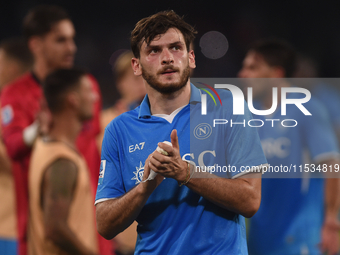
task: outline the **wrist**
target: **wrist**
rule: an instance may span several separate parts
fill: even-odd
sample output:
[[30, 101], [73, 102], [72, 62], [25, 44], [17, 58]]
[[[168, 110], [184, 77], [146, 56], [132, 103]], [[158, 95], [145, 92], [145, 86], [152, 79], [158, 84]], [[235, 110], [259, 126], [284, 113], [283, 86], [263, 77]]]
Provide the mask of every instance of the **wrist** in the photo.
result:
[[325, 222], [330, 221], [338, 221], [338, 212], [335, 210], [327, 210], [326, 208], [324, 219]]
[[138, 195], [145, 196], [150, 196], [153, 191], [154, 191], [157, 186], [158, 185], [154, 184], [154, 181], [150, 180], [152, 181], [140, 182], [136, 187]]
[[23, 130], [23, 140], [25, 144], [29, 147], [32, 147], [33, 144], [38, 135], [39, 125], [40, 124], [36, 121], [29, 126], [27, 127]]
[[340, 224], [338, 218], [333, 213], [329, 214], [326, 213], [323, 225], [324, 228], [332, 229], [336, 231], [339, 231]]
[[182, 161], [185, 163], [186, 167], [185, 174], [186, 172], [185, 178], [184, 180], [180, 182], [179, 180], [178, 183], [178, 184], [180, 187], [187, 184], [190, 180], [193, 174], [192, 168], [190, 163], [186, 161]]
[[185, 182], [187, 180], [188, 176], [188, 162], [187, 162], [183, 160], [181, 162], [181, 169], [179, 177], [176, 179], [179, 184]]

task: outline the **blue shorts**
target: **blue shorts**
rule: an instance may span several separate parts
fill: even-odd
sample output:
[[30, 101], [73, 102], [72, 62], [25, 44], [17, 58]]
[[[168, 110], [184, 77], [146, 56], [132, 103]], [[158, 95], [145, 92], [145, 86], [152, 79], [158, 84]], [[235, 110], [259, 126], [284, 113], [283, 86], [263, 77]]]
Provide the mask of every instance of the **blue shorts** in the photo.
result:
[[18, 253], [18, 244], [17, 240], [13, 239], [8, 239], [0, 238], [0, 251], [1, 255], [17, 255]]

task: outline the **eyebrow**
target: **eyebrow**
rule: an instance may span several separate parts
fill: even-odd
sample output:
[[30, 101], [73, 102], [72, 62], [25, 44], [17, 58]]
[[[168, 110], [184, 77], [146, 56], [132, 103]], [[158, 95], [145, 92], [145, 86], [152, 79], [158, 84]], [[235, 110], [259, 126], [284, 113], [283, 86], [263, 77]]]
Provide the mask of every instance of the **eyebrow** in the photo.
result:
[[[162, 46], [160, 45], [148, 45], [144, 48], [147, 49], [154, 49], [159, 48]], [[178, 45], [184, 45], [183, 42], [179, 41], [174, 42], [169, 44], [170, 47]]]
[[178, 41], [171, 43], [170, 46], [180, 45], [184, 45], [181, 41]]

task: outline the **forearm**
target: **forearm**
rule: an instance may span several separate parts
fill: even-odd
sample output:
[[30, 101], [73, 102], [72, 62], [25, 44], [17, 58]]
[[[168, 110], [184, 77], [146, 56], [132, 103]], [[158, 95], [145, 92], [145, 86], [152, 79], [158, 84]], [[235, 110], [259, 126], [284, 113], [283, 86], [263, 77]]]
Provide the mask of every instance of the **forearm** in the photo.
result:
[[[340, 227], [338, 219], [338, 213], [340, 205], [340, 179], [333, 175], [334, 173], [327, 172], [328, 178], [325, 179], [325, 189], [324, 193], [325, 213], [324, 220], [321, 232], [321, 239], [320, 248], [322, 253], [333, 254], [338, 254], [339, 248], [339, 231]], [[336, 160], [329, 160], [320, 163], [322, 164], [333, 165], [332, 169], [334, 169], [334, 164], [340, 163]]]
[[1, 141], [0, 143], [0, 172], [2, 172], [8, 174], [12, 174], [11, 169], [11, 163], [8, 155], [7, 154], [6, 149], [3, 143]]
[[10, 132], [12, 133], [6, 134], [4, 131], [4, 142], [6, 146], [8, 154], [13, 160], [19, 159], [28, 154], [31, 150], [31, 148], [26, 145], [23, 140], [23, 130], [17, 130], [14, 132]]
[[97, 204], [96, 209], [97, 227], [98, 231], [103, 237], [107, 239], [111, 239], [128, 227], [136, 219], [155, 187], [151, 187], [145, 183], [142, 182], [131, 190], [122, 196], [118, 198], [110, 200], [105, 201]]
[[[325, 181], [324, 199], [325, 203], [325, 217], [331, 217], [335, 219], [337, 219], [340, 206], [340, 179], [338, 173], [334, 173], [328, 172]], [[330, 159], [322, 162], [319, 164], [323, 165], [325, 164], [329, 166], [328, 170], [329, 169], [335, 169], [334, 166], [336, 164], [340, 164], [339, 160], [335, 159]]]
[[195, 192], [217, 205], [228, 210], [242, 215], [246, 217], [252, 217], [257, 211], [260, 205], [261, 197], [261, 174], [247, 174], [245, 178], [232, 179], [220, 178], [211, 178], [211, 174], [206, 173], [208, 178], [201, 178], [205, 176], [196, 176], [196, 178], [192, 178], [186, 186]]
[[340, 179], [338, 178], [327, 178], [325, 181], [325, 217], [328, 217], [337, 218], [340, 206]]
[[84, 246], [68, 226], [66, 222], [52, 222], [54, 223], [49, 223], [49, 227], [46, 231], [47, 233], [47, 237], [57, 246], [68, 254], [83, 255], [94, 255], [95, 253]]

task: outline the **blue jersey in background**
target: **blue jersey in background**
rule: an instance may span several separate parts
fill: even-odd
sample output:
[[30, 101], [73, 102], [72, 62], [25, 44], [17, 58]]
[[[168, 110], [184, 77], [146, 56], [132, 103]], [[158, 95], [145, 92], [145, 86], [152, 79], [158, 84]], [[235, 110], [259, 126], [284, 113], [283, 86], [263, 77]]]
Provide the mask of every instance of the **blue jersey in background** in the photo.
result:
[[[296, 173], [287, 174], [273, 173], [264, 173], [262, 183], [262, 197], [260, 209], [250, 221], [249, 238], [249, 254], [283, 255], [292, 254], [321, 254], [317, 246], [320, 242], [324, 203], [324, 179], [311, 177], [322, 177], [321, 173], [300, 173], [299, 166], [305, 163], [317, 163], [338, 155], [337, 142], [326, 111], [319, 101], [312, 98], [305, 106], [312, 116], [306, 116], [294, 105], [287, 105], [287, 116], [281, 116], [280, 108], [271, 116], [266, 119], [279, 119], [273, 127], [267, 123], [258, 129], [263, 148], [268, 162], [272, 166], [292, 166], [291, 170], [296, 166]], [[283, 127], [280, 122], [284, 119], [295, 119], [298, 123], [297, 127]], [[297, 94], [289, 94], [289, 98], [299, 98]], [[253, 118], [265, 119], [262, 115]]]

